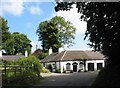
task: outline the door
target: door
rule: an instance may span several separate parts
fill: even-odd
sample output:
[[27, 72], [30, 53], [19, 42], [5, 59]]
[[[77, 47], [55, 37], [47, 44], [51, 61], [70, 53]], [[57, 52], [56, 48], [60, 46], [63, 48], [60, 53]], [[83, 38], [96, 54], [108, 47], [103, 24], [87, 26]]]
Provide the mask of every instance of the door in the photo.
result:
[[94, 63], [88, 63], [88, 71], [94, 71]]
[[73, 63], [73, 72], [77, 72], [77, 63], [75, 63], [77, 62]]
[[102, 63], [97, 63], [97, 70], [101, 70], [102, 68]]

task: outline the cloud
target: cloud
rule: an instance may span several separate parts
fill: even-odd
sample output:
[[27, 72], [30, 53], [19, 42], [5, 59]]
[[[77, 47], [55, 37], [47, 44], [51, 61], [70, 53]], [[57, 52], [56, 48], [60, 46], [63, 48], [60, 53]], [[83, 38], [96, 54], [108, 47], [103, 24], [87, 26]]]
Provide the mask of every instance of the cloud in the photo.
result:
[[65, 18], [65, 20], [69, 21], [73, 24], [76, 29], [76, 33], [77, 35], [81, 33], [83, 33], [81, 34], [85, 33], [85, 31], [87, 28], [87, 23], [83, 21], [80, 20], [80, 13], [77, 12], [77, 8], [76, 7], [75, 9], [76, 5], [73, 5], [73, 8], [71, 10], [67, 11], [59, 11], [55, 13], [57, 14], [55, 15], [60, 16]]
[[15, 16], [19, 16], [20, 15], [26, 10], [30, 11], [30, 13], [35, 15], [36, 13], [38, 15], [42, 13], [42, 11], [39, 6], [40, 2], [39, 3], [35, 2], [37, 3], [34, 3], [34, 7], [33, 4], [33, 3], [29, 1], [23, 0], [1, 0], [0, 5], [0, 16], [2, 16], [7, 13], [11, 14]]
[[40, 6], [31, 6], [30, 9], [30, 13], [36, 15], [38, 15], [42, 13], [42, 10], [38, 7]]
[[48, 20], [49, 20], [55, 16], [57, 15], [58, 16], [64, 17], [66, 21], [70, 21], [74, 26], [76, 29], [76, 35], [83, 34], [84, 34], [87, 28], [87, 23], [85, 21], [81, 21], [80, 17], [81, 15], [81, 14], [77, 12], [77, 9], [75, 4], [71, 6], [73, 7], [73, 8], [67, 11], [59, 11], [55, 13], [51, 14], [52, 15], [48, 17], [43, 20], [43, 21]]
[[16, 16], [19, 15], [21, 15], [23, 12], [24, 8], [23, 4], [25, 3], [23, 2], [24, 0], [8, 1], [9, 0], [1, 0], [0, 11], [0, 15], [4, 15], [5, 13], [9, 13]]

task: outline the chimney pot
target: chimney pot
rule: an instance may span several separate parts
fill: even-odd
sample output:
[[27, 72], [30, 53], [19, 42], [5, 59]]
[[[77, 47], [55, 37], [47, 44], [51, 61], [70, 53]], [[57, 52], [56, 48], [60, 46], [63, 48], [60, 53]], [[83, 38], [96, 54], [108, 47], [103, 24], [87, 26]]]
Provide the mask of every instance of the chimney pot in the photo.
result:
[[28, 57], [28, 53], [29, 52], [25, 51], [25, 57]]
[[0, 58], [2, 58], [2, 50], [0, 50]]
[[52, 48], [50, 48], [49, 51], [49, 55], [52, 54]]
[[62, 47], [59, 48], [59, 52], [60, 54], [63, 50], [64, 52], [64, 48]]

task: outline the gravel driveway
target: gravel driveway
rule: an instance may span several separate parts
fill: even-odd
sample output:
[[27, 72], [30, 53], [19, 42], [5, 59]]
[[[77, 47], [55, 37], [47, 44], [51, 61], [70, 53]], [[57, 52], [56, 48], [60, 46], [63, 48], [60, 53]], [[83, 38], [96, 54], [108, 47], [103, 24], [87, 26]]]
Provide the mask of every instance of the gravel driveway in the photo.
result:
[[90, 86], [94, 81], [97, 76], [98, 72], [99, 71], [92, 71], [90, 72], [86, 72], [72, 73], [61, 73], [63, 74], [57, 73], [48, 73], [50, 74], [41, 73], [41, 75], [46, 79], [42, 80], [43, 81], [39, 84], [34, 85], [36, 86]]

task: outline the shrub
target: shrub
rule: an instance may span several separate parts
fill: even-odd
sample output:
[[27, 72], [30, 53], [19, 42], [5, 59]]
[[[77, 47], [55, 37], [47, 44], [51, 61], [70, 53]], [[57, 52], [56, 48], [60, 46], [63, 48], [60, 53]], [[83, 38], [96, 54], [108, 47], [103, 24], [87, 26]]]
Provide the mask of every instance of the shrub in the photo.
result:
[[101, 87], [105, 87], [118, 88], [120, 87], [120, 71], [119, 67], [120, 69], [120, 64], [112, 65], [114, 64], [110, 64], [108, 65], [100, 71], [96, 79], [92, 85], [93, 88], [98, 86]]
[[23, 88], [31, 88], [31, 86], [35, 84], [40, 82], [43, 78], [44, 77], [38, 77], [34, 74], [27, 72], [23, 72], [22, 74], [18, 74], [16, 77], [12, 77], [12, 76], [8, 78], [8, 82], [3, 84], [3, 88], [20, 88], [18, 87]]
[[3, 60], [3, 58], [0, 64], [1, 65], [13, 65], [13, 61], [7, 60]]
[[73, 73], [72, 69], [70, 72], [71, 73]]
[[56, 69], [55, 72], [57, 73], [61, 73], [61, 70], [60, 69]]
[[[42, 66], [39, 59], [34, 56], [31, 56], [27, 57], [21, 58], [13, 62], [14, 61], [10, 62], [12, 61], [6, 61], [2, 62], [7, 64], [5, 65], [12, 65], [14, 68], [14, 65], [17, 65], [19, 67], [20, 66], [22, 70], [22, 71], [14, 73], [16, 72], [13, 72], [7, 71], [7, 75], [5, 77], [3, 73], [3, 85], [5, 86], [9, 84], [9, 83], [13, 85], [16, 84], [16, 81], [21, 84], [22, 83], [24, 83], [26, 86], [26, 82], [27, 84], [31, 83], [30, 84], [36, 81], [36, 82], [41, 80], [42, 77], [40, 77], [40, 73], [42, 70]], [[25, 69], [24, 67], [25, 65]]]
[[47, 69], [45, 68], [42, 68], [42, 73], [49, 73], [51, 72]]
[[66, 73], [65, 69], [63, 72], [64, 73]]
[[42, 66], [39, 59], [34, 56], [31, 55], [28, 57], [21, 58], [14, 62], [14, 64], [16, 64], [22, 66], [34, 66], [34, 73], [38, 75], [39, 77], [39, 75], [42, 70]]

